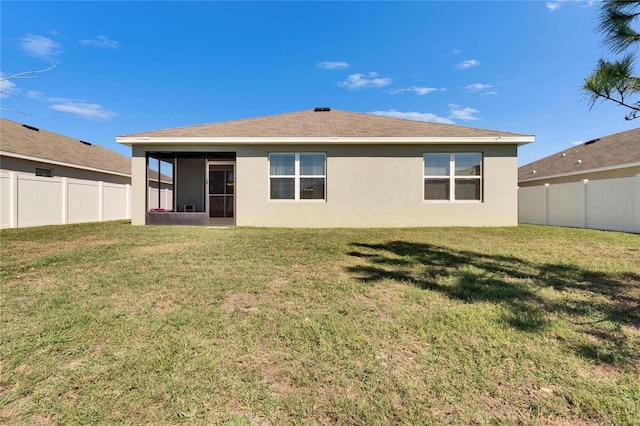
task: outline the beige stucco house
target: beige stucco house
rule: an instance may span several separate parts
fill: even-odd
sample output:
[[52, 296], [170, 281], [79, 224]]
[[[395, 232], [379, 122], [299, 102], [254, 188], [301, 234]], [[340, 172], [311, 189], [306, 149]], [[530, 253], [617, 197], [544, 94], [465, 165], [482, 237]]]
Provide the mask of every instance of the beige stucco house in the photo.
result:
[[[535, 140], [533, 136], [506, 132], [393, 118], [322, 108], [311, 110], [241, 120], [146, 132], [118, 137], [117, 141], [132, 148], [132, 221], [133, 225], [160, 224], [226, 225], [282, 227], [410, 227], [433, 226], [509, 226], [517, 224], [517, 147]], [[149, 209], [146, 183], [150, 165], [158, 161], [169, 163], [173, 170], [174, 212], [160, 212]]]

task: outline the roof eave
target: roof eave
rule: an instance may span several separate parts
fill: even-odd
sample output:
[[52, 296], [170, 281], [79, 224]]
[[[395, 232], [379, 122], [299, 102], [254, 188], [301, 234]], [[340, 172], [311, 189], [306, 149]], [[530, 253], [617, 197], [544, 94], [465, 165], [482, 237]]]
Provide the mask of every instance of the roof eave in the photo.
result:
[[326, 145], [339, 144], [367, 145], [404, 144], [489, 144], [522, 145], [534, 142], [535, 136], [521, 135], [523, 136], [494, 136], [472, 137], [172, 137], [164, 136], [158, 137], [150, 136], [146, 137], [142, 136], [134, 137], [121, 136], [116, 138], [116, 142], [130, 147], [134, 145], [182, 144], [203, 145], [219, 144], [228, 145], [264, 145], [268, 144], [287, 145], [311, 145], [322, 144]]
[[529, 178], [519, 179], [519, 182], [530, 182], [535, 181], [552, 179], [584, 174], [593, 173], [603, 172], [621, 169], [636, 167], [640, 167], [640, 162], [632, 162], [628, 163], [610, 166], [588, 169], [567, 172], [554, 174], [550, 175], [538, 176]]
[[96, 168], [93, 167], [53, 160], [40, 157], [37, 157], [26, 155], [5, 151], [0, 151], [0, 156], [4, 156], [9, 157], [48, 164], [66, 167], [74, 169], [83, 170], [100, 173], [124, 177], [130, 178], [131, 174], [124, 173], [116, 171]]

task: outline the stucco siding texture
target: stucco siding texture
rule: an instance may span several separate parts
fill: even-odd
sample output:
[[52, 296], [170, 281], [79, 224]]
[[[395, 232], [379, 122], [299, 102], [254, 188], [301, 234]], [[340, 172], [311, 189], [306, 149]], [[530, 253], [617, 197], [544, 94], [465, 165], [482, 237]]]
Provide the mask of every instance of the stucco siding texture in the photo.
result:
[[526, 187], [543, 185], [548, 183], [551, 184], [567, 183], [572, 182], [579, 182], [585, 179], [594, 180], [613, 179], [631, 177], [640, 174], [640, 166], [636, 166], [598, 172], [588, 172], [553, 178], [544, 178], [537, 180], [531, 180], [518, 183], [520, 187]]
[[129, 184], [131, 179], [125, 176], [103, 173], [87, 170], [63, 166], [40, 161], [34, 161], [10, 157], [3, 156], [0, 162], [1, 170], [20, 172], [23, 173], [35, 174], [36, 168], [52, 169], [54, 177], [63, 177], [86, 180], [99, 181], [120, 184]]
[[[299, 201], [269, 200], [268, 152], [292, 152], [282, 147], [249, 147], [237, 150], [236, 181], [236, 225], [241, 226], [295, 227], [415, 227], [438, 226], [513, 226], [517, 224], [517, 190], [516, 177], [517, 163], [515, 146], [454, 146], [374, 146], [363, 153], [361, 148], [346, 146], [335, 147], [317, 146], [304, 148], [309, 152], [326, 152], [326, 201]], [[424, 152], [482, 152], [484, 156], [484, 200], [480, 202], [444, 202], [423, 200], [423, 156]]]
[[[305, 146], [303, 150], [280, 145], [224, 147], [236, 152], [236, 226], [243, 226], [331, 228], [465, 226], [517, 226], [517, 145], [509, 145], [379, 145], [367, 147], [364, 151], [362, 146]], [[423, 155], [427, 152], [483, 152], [483, 202], [456, 202], [424, 201]], [[274, 152], [326, 152], [326, 201], [269, 200], [268, 154]], [[145, 151], [162, 151], [162, 146], [133, 147], [133, 206], [132, 225], [145, 225], [145, 207], [144, 178], [146, 166]], [[203, 152], [202, 146], [179, 145], [171, 147], [177, 152]], [[220, 152], [216, 147], [207, 147], [209, 152]]]

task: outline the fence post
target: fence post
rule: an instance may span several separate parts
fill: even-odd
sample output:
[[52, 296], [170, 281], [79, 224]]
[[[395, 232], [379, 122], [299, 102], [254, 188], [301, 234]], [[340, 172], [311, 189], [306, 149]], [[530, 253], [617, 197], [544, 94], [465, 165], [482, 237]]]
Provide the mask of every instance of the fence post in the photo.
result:
[[99, 180], [98, 184], [99, 196], [99, 216], [98, 218], [99, 222], [100, 222], [104, 221], [104, 182]]
[[583, 206], [584, 228], [588, 228], [588, 209], [587, 198], [588, 188], [587, 188], [589, 180], [587, 179], [583, 179], [582, 181], [583, 185], [583, 189], [584, 201]]
[[68, 193], [69, 191], [68, 178], [63, 176], [62, 181], [62, 192], [61, 196], [62, 212], [62, 224], [68, 224]]
[[130, 184], [126, 184], [126, 219], [131, 219], [131, 186]]
[[640, 173], [635, 176], [636, 191], [635, 192], [635, 200], [634, 204], [636, 208], [632, 213], [637, 220], [635, 232], [640, 233]]
[[10, 192], [9, 196], [10, 210], [10, 228], [18, 228], [18, 181], [19, 175], [15, 172], [10, 172]]
[[544, 218], [544, 225], [549, 225], [549, 189], [550, 185], [549, 183], [545, 183], [544, 185], [545, 189], [545, 196], [544, 205], [545, 209]]

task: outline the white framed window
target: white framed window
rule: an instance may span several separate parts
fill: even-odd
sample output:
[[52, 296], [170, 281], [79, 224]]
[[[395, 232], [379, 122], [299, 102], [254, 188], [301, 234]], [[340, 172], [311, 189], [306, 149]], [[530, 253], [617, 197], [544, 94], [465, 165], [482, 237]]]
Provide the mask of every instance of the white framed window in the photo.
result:
[[35, 176], [46, 177], [53, 177], [53, 169], [49, 168], [42, 168], [36, 167], [35, 170]]
[[435, 200], [448, 201], [482, 201], [482, 166], [483, 160], [482, 153], [424, 153], [424, 200], [431, 201]]
[[269, 153], [269, 177], [270, 183], [269, 200], [326, 200], [325, 186], [326, 182], [326, 153]]

